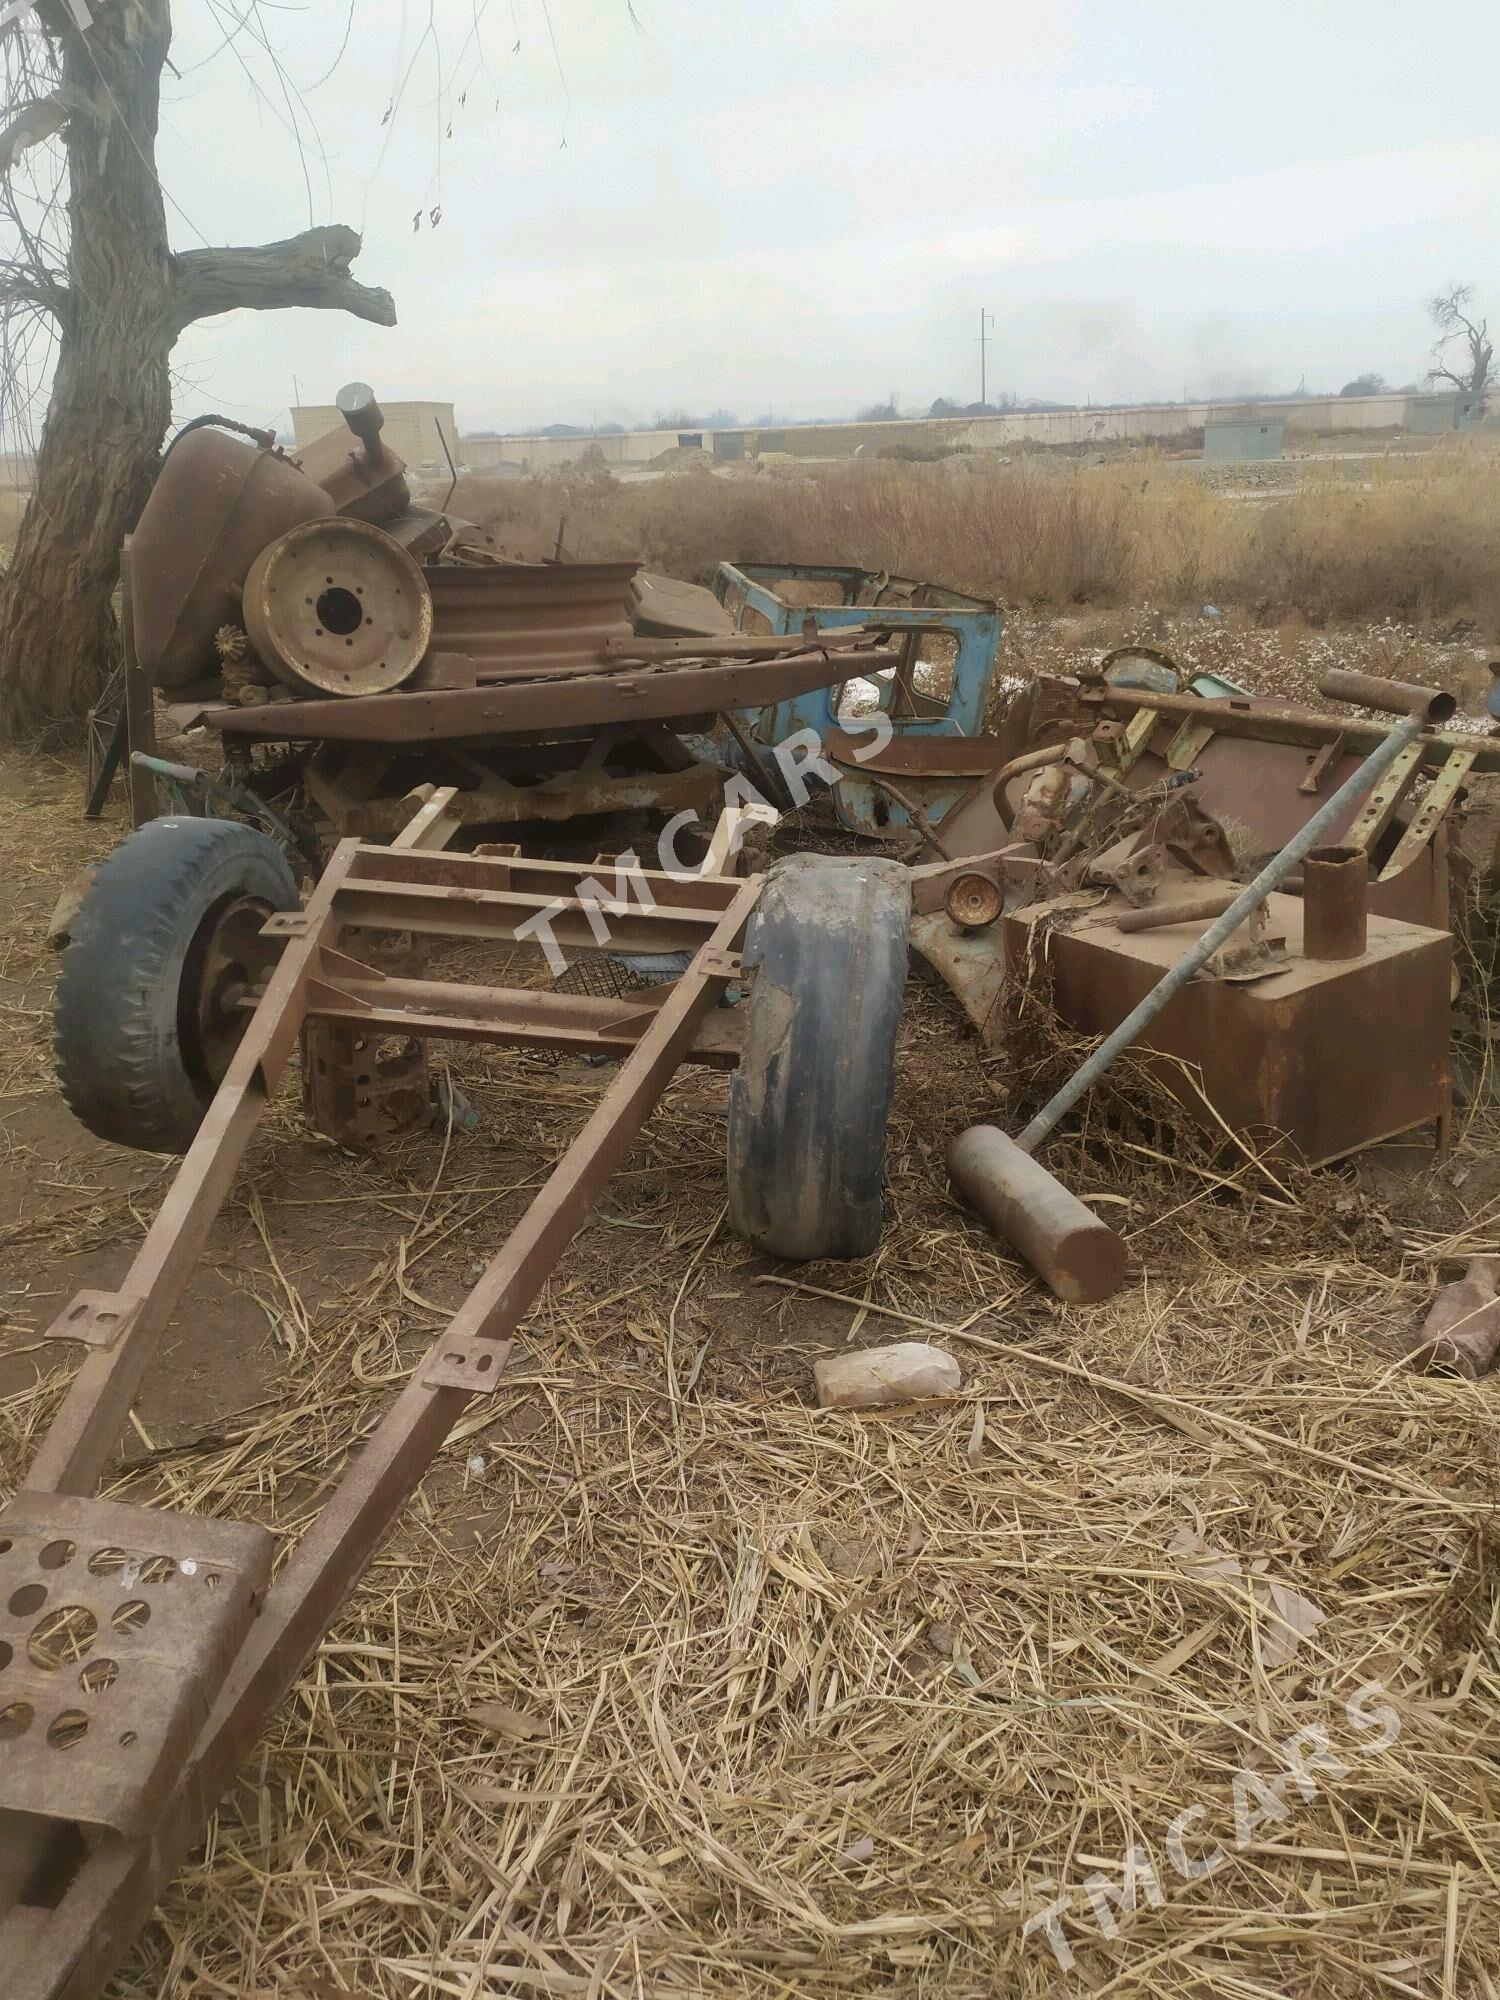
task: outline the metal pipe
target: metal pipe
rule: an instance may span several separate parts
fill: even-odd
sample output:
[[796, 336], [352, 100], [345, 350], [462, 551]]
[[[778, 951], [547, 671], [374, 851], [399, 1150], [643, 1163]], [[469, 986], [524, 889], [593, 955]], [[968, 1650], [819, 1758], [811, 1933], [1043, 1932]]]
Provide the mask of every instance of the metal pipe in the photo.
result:
[[1305, 861], [1303, 879], [1303, 956], [1312, 960], [1348, 960], [1363, 956], [1367, 946], [1367, 920], [1368, 862], [1365, 852], [1358, 847], [1334, 846], [1314, 850]]
[[1319, 844], [1340, 819], [1371, 790], [1385, 770], [1422, 734], [1423, 715], [1410, 715], [1398, 725], [1291, 840], [1239, 894], [1224, 913], [1120, 1023], [1054, 1097], [1034, 1117], [1016, 1141], [1023, 1152], [1032, 1153], [1112, 1063], [1202, 967], [1242, 923]]
[[1418, 717], [1428, 724], [1442, 723], [1452, 717], [1458, 707], [1455, 697], [1446, 691], [1403, 682], [1354, 670], [1332, 668], [1324, 671], [1318, 682], [1319, 692], [1330, 699], [1349, 702], [1385, 713]]
[[1125, 910], [1113, 918], [1114, 926], [1123, 933], [1137, 933], [1185, 922], [1216, 917], [1228, 909], [1238, 895], [1240, 885], [1230, 882], [1203, 889], [1168, 902], [1151, 904], [1142, 908]]

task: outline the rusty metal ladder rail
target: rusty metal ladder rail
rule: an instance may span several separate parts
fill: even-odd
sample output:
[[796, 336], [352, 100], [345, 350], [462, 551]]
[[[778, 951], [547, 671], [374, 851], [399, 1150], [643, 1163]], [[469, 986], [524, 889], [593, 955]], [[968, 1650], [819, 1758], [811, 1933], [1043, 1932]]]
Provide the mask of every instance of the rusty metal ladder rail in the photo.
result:
[[[701, 1024], [739, 974], [737, 951], [759, 896], [761, 882], [719, 879], [709, 895], [723, 907], [697, 907], [698, 947], [687, 970], [650, 1014], [604, 1095], [517, 1226], [337, 1485], [206, 1693], [215, 1705], [191, 1753], [174, 1763], [169, 1791], [145, 1833], [126, 1815], [98, 1835], [53, 1908], [23, 1902], [69, 1824], [0, 1808], [0, 1946], [7, 1947], [11, 2000], [91, 2000], [123, 1956], [220, 1795], [472, 1396], [498, 1387], [512, 1334], [696, 1039]], [[288, 943], [198, 1137], [112, 1306], [76, 1301], [52, 1329], [58, 1337], [84, 1341], [89, 1349], [27, 1480], [30, 1503], [46, 1506], [48, 1494], [82, 1495], [71, 1506], [149, 1518], [185, 1533], [199, 1517], [90, 1501], [147, 1367], [319, 990], [322, 971], [341, 972], [339, 900], [369, 850], [343, 842], [304, 912], [270, 921]], [[421, 840], [442, 840], [443, 800], [431, 798], [417, 818], [399, 861], [444, 873], [445, 856], [421, 853]], [[254, 1593], [255, 1550], [251, 1546], [236, 1605]], [[262, 1534], [248, 1525], [204, 1522], [200, 1530]], [[495, 857], [493, 873], [506, 879], [512, 858]], [[145, 1805], [139, 1793], [128, 1801], [138, 1818]], [[516, 891], [518, 914], [534, 900]]]

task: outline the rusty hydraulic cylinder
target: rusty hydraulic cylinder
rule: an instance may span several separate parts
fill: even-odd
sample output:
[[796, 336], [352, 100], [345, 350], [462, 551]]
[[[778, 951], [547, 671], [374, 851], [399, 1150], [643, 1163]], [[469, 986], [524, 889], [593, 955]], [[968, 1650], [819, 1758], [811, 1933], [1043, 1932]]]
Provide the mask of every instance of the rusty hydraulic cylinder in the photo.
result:
[[1310, 960], [1347, 960], [1362, 957], [1367, 949], [1368, 862], [1362, 848], [1331, 846], [1313, 850], [1304, 861], [1302, 882], [1303, 900], [1303, 955]]
[[1456, 698], [1447, 691], [1414, 685], [1354, 670], [1328, 669], [1318, 679], [1319, 692], [1328, 698], [1352, 703], [1384, 713], [1416, 717], [1428, 724], [1439, 724], [1449, 719], [1456, 711]]
[[997, 1127], [981, 1124], [961, 1132], [948, 1147], [947, 1164], [952, 1181], [1003, 1241], [1009, 1243], [1044, 1279], [1056, 1296], [1068, 1303], [1093, 1304], [1112, 1296], [1124, 1280], [1128, 1255], [1124, 1240]]

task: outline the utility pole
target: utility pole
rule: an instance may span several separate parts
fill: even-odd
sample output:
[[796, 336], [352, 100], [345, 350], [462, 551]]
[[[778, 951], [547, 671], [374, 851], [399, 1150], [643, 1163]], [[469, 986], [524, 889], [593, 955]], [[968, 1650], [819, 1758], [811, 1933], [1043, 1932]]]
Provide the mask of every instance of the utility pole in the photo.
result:
[[992, 311], [981, 308], [979, 341], [981, 372], [981, 408], [987, 407], [987, 386], [986, 347], [989, 329], [994, 325], [994, 315]]

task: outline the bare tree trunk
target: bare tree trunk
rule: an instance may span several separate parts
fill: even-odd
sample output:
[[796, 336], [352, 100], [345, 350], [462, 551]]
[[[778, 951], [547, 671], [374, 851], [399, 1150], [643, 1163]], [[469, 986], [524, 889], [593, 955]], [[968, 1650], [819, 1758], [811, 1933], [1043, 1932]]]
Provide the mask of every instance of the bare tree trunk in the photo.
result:
[[38, 262], [19, 292], [54, 315], [61, 333], [57, 363], [28, 506], [9, 569], [0, 580], [0, 734], [57, 739], [71, 734], [107, 679], [119, 642], [112, 604], [121, 544], [148, 497], [171, 412], [169, 358], [179, 332], [196, 320], [241, 308], [308, 307], [341, 310], [381, 325], [396, 323], [389, 293], [354, 282], [348, 268], [361, 247], [358, 233], [340, 224], [312, 229], [292, 239], [257, 247], [206, 247], [172, 254], [155, 162], [160, 76], [172, 38], [169, 0], [125, 0], [95, 9], [92, 27], [80, 33], [54, 0], [42, 0], [58, 20], [52, 31], [64, 53], [57, 95], [23, 111], [0, 138], [0, 156], [64, 123], [71, 233], [66, 286]]
[[33, 490], [9, 569], [0, 581], [0, 723], [9, 734], [52, 735], [87, 708], [107, 676], [118, 641], [111, 603], [121, 542], [145, 503], [170, 415], [170, 256], [163, 200], [154, 165], [160, 76], [171, 38], [168, 0], [135, 0], [98, 9], [85, 40], [75, 27], [65, 36], [61, 97], [67, 109], [70, 244], [67, 293], [53, 305], [61, 336], [51, 399], [35, 467]]

